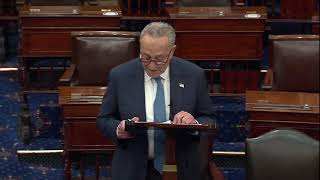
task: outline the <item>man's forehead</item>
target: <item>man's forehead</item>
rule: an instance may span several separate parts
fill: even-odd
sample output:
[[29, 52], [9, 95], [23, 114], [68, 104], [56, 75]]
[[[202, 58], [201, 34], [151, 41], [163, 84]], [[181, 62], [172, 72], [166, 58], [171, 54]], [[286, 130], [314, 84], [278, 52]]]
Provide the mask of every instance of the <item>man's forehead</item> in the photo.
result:
[[140, 39], [140, 43], [143, 44], [148, 43], [146, 44], [152, 43], [159, 44], [168, 45], [169, 41], [167, 36], [155, 37], [151, 36], [147, 34], [145, 35]]

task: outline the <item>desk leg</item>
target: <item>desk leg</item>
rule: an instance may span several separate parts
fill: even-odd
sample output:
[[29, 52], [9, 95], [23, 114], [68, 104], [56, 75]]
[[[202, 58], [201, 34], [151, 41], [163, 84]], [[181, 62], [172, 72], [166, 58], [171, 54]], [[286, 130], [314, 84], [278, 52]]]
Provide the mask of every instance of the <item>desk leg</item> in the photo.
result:
[[66, 152], [66, 160], [65, 175], [65, 179], [67, 180], [71, 180], [71, 171], [70, 173], [71, 169], [71, 163], [70, 156], [68, 152]]
[[84, 180], [85, 174], [85, 164], [84, 166], [85, 162], [85, 155], [83, 154], [81, 154], [80, 167], [80, 172], [81, 180]]
[[175, 156], [176, 149], [175, 151], [176, 145], [176, 140], [173, 131], [166, 131], [166, 161], [165, 165], [163, 169], [163, 180], [177, 180], [176, 159]]
[[96, 170], [96, 180], [99, 180], [100, 168], [100, 160], [99, 155], [96, 155], [95, 161], [96, 159], [96, 166], [95, 164], [96, 168], [95, 166]]

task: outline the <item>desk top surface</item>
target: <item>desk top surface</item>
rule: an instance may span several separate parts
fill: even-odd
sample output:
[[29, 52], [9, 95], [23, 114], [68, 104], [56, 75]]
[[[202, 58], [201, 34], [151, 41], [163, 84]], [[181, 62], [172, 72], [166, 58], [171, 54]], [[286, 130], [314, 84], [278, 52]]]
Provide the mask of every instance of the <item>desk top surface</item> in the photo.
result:
[[250, 7], [172, 7], [166, 8], [166, 10], [169, 15], [171, 19], [265, 19], [267, 18], [267, 14], [266, 7], [262, 6], [252, 6]]
[[313, 93], [291, 92], [267, 91], [246, 91], [246, 111], [257, 111], [278, 112], [301, 113], [306, 113], [319, 114], [319, 93]]
[[121, 10], [119, 6], [32, 6], [26, 5], [21, 8], [19, 15], [21, 17], [91, 17], [91, 16], [95, 17], [99, 16], [100, 17], [117, 17], [122, 16]]
[[86, 105], [87, 104], [93, 104], [100, 105], [102, 101], [103, 96], [106, 91], [107, 87], [93, 86], [76, 86], [72, 87], [68, 86], [59, 86], [58, 88], [59, 100], [59, 104], [62, 105], [82, 104]]

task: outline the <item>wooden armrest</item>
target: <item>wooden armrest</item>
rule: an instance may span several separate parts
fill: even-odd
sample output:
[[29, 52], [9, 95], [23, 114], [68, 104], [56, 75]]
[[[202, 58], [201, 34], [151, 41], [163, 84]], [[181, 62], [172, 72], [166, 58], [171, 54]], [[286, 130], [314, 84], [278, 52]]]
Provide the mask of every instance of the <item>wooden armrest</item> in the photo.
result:
[[62, 85], [70, 85], [72, 79], [75, 73], [76, 68], [75, 64], [71, 64], [69, 68], [65, 71], [59, 80], [59, 84]]
[[262, 89], [265, 90], [270, 90], [272, 89], [273, 79], [273, 71], [272, 69], [268, 69], [264, 78], [264, 81], [262, 85]]

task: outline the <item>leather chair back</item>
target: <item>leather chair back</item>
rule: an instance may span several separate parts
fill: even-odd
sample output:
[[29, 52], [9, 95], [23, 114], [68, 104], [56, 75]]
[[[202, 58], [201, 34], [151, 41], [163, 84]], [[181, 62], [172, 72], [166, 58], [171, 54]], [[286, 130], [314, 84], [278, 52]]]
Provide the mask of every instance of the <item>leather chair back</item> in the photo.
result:
[[76, 32], [72, 33], [72, 52], [73, 50], [72, 59], [73, 62], [76, 66], [76, 72], [75, 85], [84, 85], [88, 86], [92, 85], [97, 86], [106, 86], [108, 81], [107, 76], [112, 68], [116, 66], [138, 57], [140, 49], [139, 46], [139, 32], [110, 31], [106, 31], [100, 32], [94, 31], [96, 32]]
[[300, 180], [304, 179], [309, 180], [319, 180], [319, 141], [316, 140], [296, 130], [284, 129], [280, 130], [275, 130], [264, 134], [256, 138], [250, 138], [246, 140], [247, 171], [248, 180]]
[[273, 55], [272, 53], [273, 79], [272, 90], [281, 91], [308, 92], [319, 92], [320, 85], [319, 82], [319, 36], [312, 36], [308, 35], [306, 36], [288, 36], [287, 39], [275, 38], [273, 40], [272, 47]]

